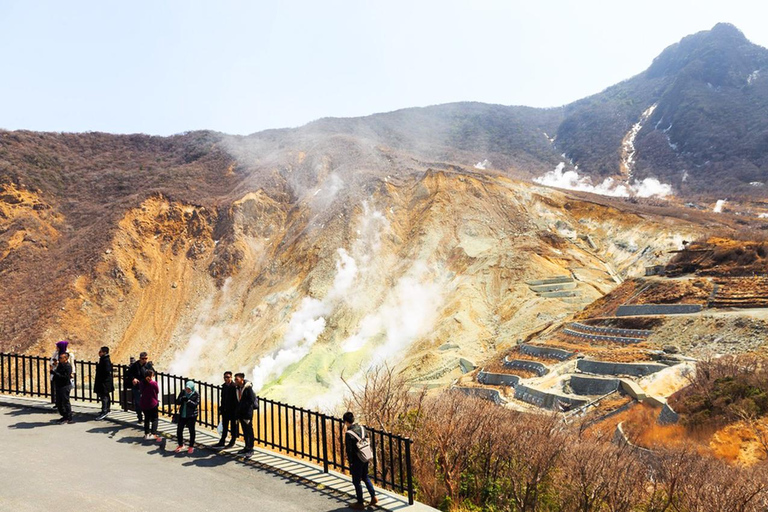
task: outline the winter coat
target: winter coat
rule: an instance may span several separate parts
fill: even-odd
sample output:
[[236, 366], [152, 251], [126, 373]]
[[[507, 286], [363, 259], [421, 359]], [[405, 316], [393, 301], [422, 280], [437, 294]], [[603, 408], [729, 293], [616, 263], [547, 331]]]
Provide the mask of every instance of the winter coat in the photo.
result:
[[[199, 395], [197, 391], [193, 391], [188, 397], [184, 390], [182, 390], [176, 400], [176, 404], [180, 405], [179, 412], [180, 417], [189, 418], [197, 416], [197, 410], [199, 402]], [[186, 403], [186, 414], [182, 415], [182, 411], [184, 411], [184, 407], [180, 407]]]
[[237, 410], [237, 418], [241, 420], [253, 420], [255, 394], [252, 387], [252, 382], [245, 380], [242, 388], [237, 388], [236, 393], [236, 397], [238, 402], [236, 412]]
[[111, 394], [114, 390], [113, 375], [113, 366], [109, 355], [107, 354], [100, 357], [99, 361], [97, 364], [93, 387], [98, 397], [100, 397]]
[[220, 402], [218, 412], [219, 410], [219, 415], [233, 416], [237, 412], [238, 404], [236, 384], [232, 383], [228, 385], [224, 383], [221, 387]]
[[152, 363], [148, 362], [141, 366], [141, 362], [138, 360], [129, 366], [127, 371], [125, 375], [125, 388], [130, 390], [133, 386], [133, 378], [141, 382], [145, 379], [147, 370], [154, 370]]
[[70, 377], [72, 373], [72, 367], [68, 361], [64, 363], [58, 363], [56, 367], [51, 371], [53, 384], [57, 389], [62, 387], [71, 386], [71, 382]]
[[159, 405], [158, 397], [159, 393], [159, 388], [157, 382], [153, 380], [149, 382], [145, 380], [140, 381], [139, 385], [141, 393], [139, 402], [139, 406], [142, 411], [147, 411], [153, 409]]

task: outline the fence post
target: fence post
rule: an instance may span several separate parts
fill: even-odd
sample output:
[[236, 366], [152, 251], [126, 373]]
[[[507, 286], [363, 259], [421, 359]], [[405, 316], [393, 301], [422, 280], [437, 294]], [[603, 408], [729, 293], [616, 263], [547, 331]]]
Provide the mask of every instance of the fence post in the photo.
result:
[[321, 429], [322, 437], [322, 445], [323, 467], [323, 472], [328, 474], [329, 470], [329, 465], [327, 449], [327, 442], [326, 415], [323, 414], [321, 417], [322, 421]]
[[407, 490], [409, 506], [414, 504], [414, 492], [412, 475], [411, 454], [411, 447], [412, 441], [408, 438], [405, 439], [406, 451], [406, 463], [407, 485]]

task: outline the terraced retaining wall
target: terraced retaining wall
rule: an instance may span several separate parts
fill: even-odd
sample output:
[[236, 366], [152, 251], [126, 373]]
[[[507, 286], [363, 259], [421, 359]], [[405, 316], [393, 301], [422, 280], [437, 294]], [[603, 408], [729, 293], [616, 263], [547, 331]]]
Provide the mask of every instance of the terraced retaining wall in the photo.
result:
[[551, 298], [572, 297], [576, 297], [580, 295], [580, 292], [576, 291], [553, 291], [547, 292], [539, 293], [539, 296], [546, 298]]
[[528, 355], [556, 359], [561, 361], [572, 357], [575, 353], [566, 350], [527, 344], [520, 344], [520, 350], [521, 352]]
[[483, 371], [480, 371], [477, 376], [477, 382], [488, 385], [493, 385], [514, 387], [518, 384], [520, 377], [516, 375], [502, 374], [491, 373]]
[[639, 343], [645, 340], [644, 339], [638, 338], [634, 338], [602, 335], [585, 333], [572, 330], [568, 328], [563, 328], [562, 333], [590, 341], [629, 344]]
[[619, 363], [602, 361], [582, 360], [577, 361], [577, 369], [582, 372], [600, 375], [627, 375], [639, 377], [651, 374], [659, 371], [668, 367], [668, 366], [656, 363]]
[[454, 389], [467, 395], [476, 397], [491, 401], [500, 406], [508, 401], [502, 397], [498, 390], [489, 388], [461, 387], [455, 387]]
[[625, 305], [619, 306], [616, 312], [616, 317], [627, 316], [658, 315], [664, 315], [687, 314], [699, 312], [703, 309], [701, 305], [678, 304], [646, 304], [644, 305]]
[[657, 419], [658, 423], [663, 425], [668, 424], [676, 424], [679, 420], [679, 414], [675, 412], [672, 408], [668, 403], [664, 403], [661, 411]]
[[584, 324], [577, 322], [573, 322], [568, 325], [569, 328], [578, 331], [587, 332], [593, 334], [635, 338], [640, 338], [649, 336], [654, 332], [650, 330], [632, 329], [626, 329], [598, 326], [593, 326]]
[[611, 379], [592, 377], [574, 375], [569, 379], [569, 384], [574, 393], [580, 395], [604, 395], [615, 391], [619, 388], [620, 382], [618, 379]]
[[502, 364], [506, 367], [512, 369], [522, 369], [534, 372], [539, 376], [546, 375], [550, 370], [544, 364], [534, 361], [513, 359], [511, 360], [506, 356]]
[[542, 408], [554, 410], [559, 410], [558, 401], [571, 407], [577, 407], [582, 406], [588, 403], [588, 399], [579, 398], [543, 391], [529, 387], [523, 384], [518, 384], [515, 388], [515, 398], [522, 401], [535, 405]]
[[526, 281], [526, 285], [531, 286], [536, 286], [553, 284], [574, 282], [573, 278], [570, 276], [555, 276], [555, 277], [543, 279], [538, 280]]
[[530, 289], [535, 292], [538, 293], [550, 292], [575, 289], [577, 285], [575, 282], [567, 282], [565, 283], [561, 283], [541, 285], [531, 286]]

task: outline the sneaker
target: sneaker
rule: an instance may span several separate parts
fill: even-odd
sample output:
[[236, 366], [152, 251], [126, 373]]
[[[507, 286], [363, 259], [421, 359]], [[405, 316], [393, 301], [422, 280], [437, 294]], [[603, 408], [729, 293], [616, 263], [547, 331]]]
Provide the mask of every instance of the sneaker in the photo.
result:
[[236, 453], [241, 454], [245, 454], [249, 452], [249, 450], [245, 448], [244, 448], [240, 450]]
[[194, 447], [189, 447], [187, 451], [188, 454], [193, 454], [194, 452]]
[[375, 497], [373, 497], [369, 503], [369, 506], [374, 506], [378, 503], [378, 499]]
[[235, 446], [235, 441], [232, 441], [226, 445], [226, 448], [231, 448]]
[[246, 458], [249, 458], [253, 456], [254, 454], [254, 450], [246, 450], [244, 454], [242, 455]]
[[155, 436], [156, 443], [157, 442], [159, 443], [162, 442], [163, 438], [160, 436], [159, 435]]
[[146, 434], [144, 437], [144, 440], [154, 440], [154, 436], [150, 434]]
[[63, 418], [63, 417], [57, 420], [56, 421], [57, 424], [63, 424], [67, 422], [68, 421], [67, 418]]
[[73, 419], [69, 418], [71, 419], [66, 420], [66, 423], [69, 424], [73, 424], [75, 423]]
[[219, 441], [219, 442], [213, 445], [213, 447], [224, 447], [225, 445], [226, 444], [222, 441]]
[[174, 451], [175, 453], [179, 453], [184, 449], [183, 445], [179, 445]]
[[355, 510], [365, 510], [366, 506], [364, 503], [361, 503], [357, 502], [350, 505], [349, 506], [350, 509]]

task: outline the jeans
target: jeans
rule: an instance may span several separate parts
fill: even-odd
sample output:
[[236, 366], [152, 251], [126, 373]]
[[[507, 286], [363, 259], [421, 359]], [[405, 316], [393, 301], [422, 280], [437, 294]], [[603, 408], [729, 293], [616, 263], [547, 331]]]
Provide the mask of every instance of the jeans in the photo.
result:
[[179, 446], [184, 446], [184, 441], [183, 432], [185, 427], [188, 427], [189, 431], [189, 447], [193, 446], [195, 442], [195, 432], [196, 422], [197, 416], [185, 418], [180, 417], [177, 427], [177, 440]]
[[140, 397], [141, 399], [141, 394], [140, 387], [137, 385], [132, 388], [134, 410], [136, 411], [138, 420], [143, 422], [143, 415], [142, 410], [139, 405]]
[[358, 503], [364, 503], [362, 487], [361, 482], [364, 482], [372, 500], [375, 496], [375, 491], [368, 475], [368, 469], [369, 463], [365, 463], [358, 461], [353, 461], [351, 464], [350, 471], [352, 478], [352, 482], [355, 489], [356, 497]]
[[158, 408], [157, 406], [152, 409], [144, 410], [144, 431], [145, 435], [150, 434], [157, 435], [158, 419]]
[[64, 419], [71, 420], [72, 418], [72, 414], [70, 400], [70, 394], [72, 387], [71, 385], [56, 388], [56, 405], [59, 413]]
[[220, 442], [224, 443], [229, 432], [231, 431], [232, 435], [231, 443], [234, 444], [239, 434], [238, 421], [235, 415], [222, 414], [221, 419], [223, 426], [223, 430]]
[[100, 396], [101, 402], [101, 415], [105, 415], [110, 412], [111, 399], [109, 394], [104, 394]]
[[245, 450], [253, 450], [254, 444], [254, 436], [253, 423], [252, 419], [240, 419], [240, 426], [241, 426], [245, 442]]

